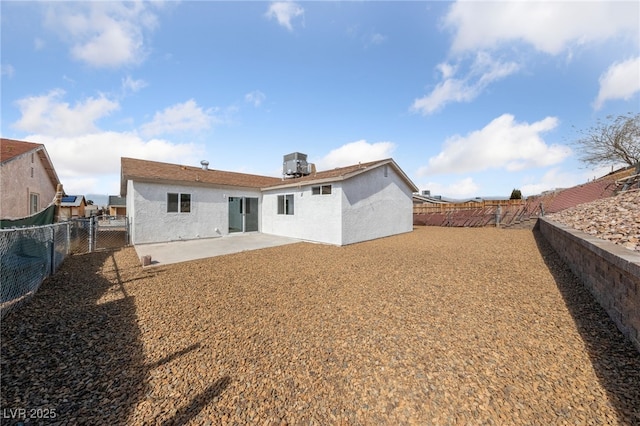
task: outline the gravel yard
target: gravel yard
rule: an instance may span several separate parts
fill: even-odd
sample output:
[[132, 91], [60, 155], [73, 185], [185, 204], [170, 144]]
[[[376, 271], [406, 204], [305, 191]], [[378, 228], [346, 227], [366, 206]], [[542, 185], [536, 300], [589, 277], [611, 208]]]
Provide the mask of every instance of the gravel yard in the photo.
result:
[[248, 424], [498, 424], [554, 425], [559, 424], [640, 424], [640, 356], [536, 232], [515, 230], [425, 227], [408, 234], [342, 247], [302, 243], [153, 268], [142, 269], [133, 249], [70, 257], [29, 303], [7, 316], [2, 323], [2, 394], [3, 424], [12, 423], [7, 410], [26, 409], [26, 417], [55, 413], [55, 419], [41, 420], [45, 424]]

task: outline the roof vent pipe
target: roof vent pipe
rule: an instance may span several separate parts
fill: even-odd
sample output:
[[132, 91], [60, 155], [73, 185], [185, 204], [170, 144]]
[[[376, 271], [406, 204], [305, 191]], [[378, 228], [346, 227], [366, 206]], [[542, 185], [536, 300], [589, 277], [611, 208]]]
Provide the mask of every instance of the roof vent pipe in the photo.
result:
[[205, 160], [202, 160], [200, 163], [202, 167], [203, 170], [208, 170], [209, 162]]

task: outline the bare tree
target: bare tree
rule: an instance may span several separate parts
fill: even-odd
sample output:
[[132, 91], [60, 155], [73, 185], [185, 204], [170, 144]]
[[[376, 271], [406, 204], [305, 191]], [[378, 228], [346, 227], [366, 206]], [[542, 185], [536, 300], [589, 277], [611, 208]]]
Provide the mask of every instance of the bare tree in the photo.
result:
[[640, 164], [640, 114], [629, 114], [616, 116], [606, 116], [606, 122], [599, 120], [596, 125], [580, 132], [581, 137], [572, 143], [579, 149], [580, 160], [587, 165], [596, 166], [610, 165], [622, 163], [632, 166]]

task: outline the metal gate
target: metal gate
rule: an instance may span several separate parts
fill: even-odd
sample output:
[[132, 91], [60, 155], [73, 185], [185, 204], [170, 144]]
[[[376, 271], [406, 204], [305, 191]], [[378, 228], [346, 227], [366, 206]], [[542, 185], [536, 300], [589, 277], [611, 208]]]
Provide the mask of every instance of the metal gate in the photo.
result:
[[93, 221], [93, 238], [91, 251], [109, 249], [114, 249], [124, 247], [129, 245], [129, 229], [128, 218], [125, 216], [97, 216], [90, 219]]

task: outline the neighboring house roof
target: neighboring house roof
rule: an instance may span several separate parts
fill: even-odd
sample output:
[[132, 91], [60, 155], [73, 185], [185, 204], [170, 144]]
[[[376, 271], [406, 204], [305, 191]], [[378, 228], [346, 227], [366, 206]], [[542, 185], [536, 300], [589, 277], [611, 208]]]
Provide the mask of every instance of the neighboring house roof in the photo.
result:
[[108, 206], [119, 207], [126, 207], [126, 199], [125, 197], [115, 196], [109, 196], [108, 199]]
[[440, 198], [436, 197], [428, 196], [417, 194], [413, 194], [413, 201], [417, 203], [441, 204], [449, 204], [449, 202]]
[[60, 182], [54, 167], [44, 145], [40, 144], [23, 141], [1, 138], [0, 141], [0, 163], [6, 163], [15, 159], [25, 154], [32, 152], [37, 154], [41, 160], [45, 170], [55, 188]]
[[80, 195], [81, 196], [73, 195], [66, 195], [62, 197], [61, 202], [61, 207], [78, 207], [82, 205], [83, 203], [86, 204], [85, 199], [84, 201], [84, 196]]
[[252, 188], [266, 190], [299, 186], [333, 182], [347, 179], [381, 166], [388, 165], [394, 169], [414, 192], [419, 190], [400, 168], [392, 159], [388, 159], [359, 164], [315, 173], [303, 177], [286, 179], [264, 176], [208, 169], [142, 160], [122, 157], [121, 162], [121, 194], [126, 195], [126, 180], [136, 180], [150, 182], [182, 183], [188, 182]]

